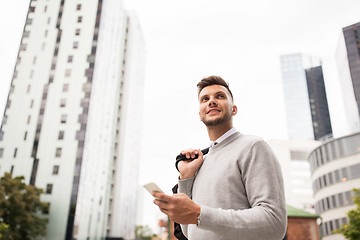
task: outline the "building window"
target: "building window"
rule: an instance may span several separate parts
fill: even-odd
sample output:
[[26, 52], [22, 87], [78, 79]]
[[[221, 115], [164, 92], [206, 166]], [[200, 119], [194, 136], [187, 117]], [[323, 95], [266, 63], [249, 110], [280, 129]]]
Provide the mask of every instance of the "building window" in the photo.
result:
[[34, 100], [32, 99], [30, 104], [30, 108], [33, 108]]
[[28, 85], [27, 89], [27, 93], [29, 93], [31, 88], [31, 85]]
[[68, 61], [69, 63], [73, 62], [73, 56], [71, 55], [69, 56], [68, 57]]
[[27, 137], [27, 132], [25, 132], [24, 137], [24, 141], [26, 141]]
[[61, 114], [61, 123], [64, 123], [62, 124], [66, 123], [67, 119], [67, 115], [63, 114], [62, 116]]
[[55, 175], [58, 175], [59, 171], [59, 167], [60, 166], [56, 165], [54, 166], [53, 167], [53, 173], [51, 174]]
[[64, 131], [59, 131], [58, 140], [63, 140], [64, 138]]
[[33, 6], [29, 8], [29, 12], [31, 13], [35, 12], [35, 7]]
[[50, 24], [51, 18], [49, 17], [47, 21], [47, 24]]
[[42, 45], [41, 50], [45, 50], [45, 48], [46, 44], [44, 43], [42, 43]]
[[18, 149], [16, 148], [15, 147], [13, 157], [16, 158]]
[[80, 34], [80, 29], [76, 29], [75, 34], [77, 36], [81, 35]]
[[10, 169], [10, 173], [13, 174], [14, 169], [14, 165], [12, 165]]
[[63, 148], [58, 148], [57, 147], [55, 156], [57, 157], [61, 157], [62, 149]]
[[48, 33], [48, 30], [45, 30], [44, 36], [47, 37]]
[[3, 148], [0, 148], [0, 158], [4, 157], [3, 156], [4, 150]]
[[78, 48], [78, 42], [74, 42], [73, 44], [73, 48], [76, 49]]
[[28, 38], [30, 34], [30, 32], [28, 31], [24, 31], [23, 36], [23, 38]]
[[47, 6], [44, 7], [44, 12], [48, 11], [47, 10]]
[[52, 192], [53, 184], [47, 184], [46, 189], [46, 194], [51, 194]]
[[71, 73], [71, 69], [66, 69], [65, 73], [65, 77], [70, 77]]
[[66, 99], [61, 99], [60, 106], [62, 108], [66, 106]]
[[79, 16], [77, 20], [78, 23], [81, 23], [82, 21], [82, 16]]
[[6, 102], [6, 107], [7, 109], [10, 108], [11, 104], [11, 100], [8, 99], [7, 104]]
[[77, 4], [77, 10], [81, 10], [81, 4]]
[[42, 211], [43, 214], [49, 214], [50, 207], [50, 203], [49, 202], [45, 202], [47, 203], [44, 203], [44, 207]]
[[68, 85], [67, 83], [63, 85], [63, 90], [61, 91], [66, 92], [67, 92], [69, 88], [69, 83]]
[[32, 23], [32, 19], [29, 19], [29, 17], [26, 21], [26, 25], [31, 25]]
[[21, 44], [20, 46], [20, 50], [23, 51], [25, 51], [27, 47], [27, 45], [25, 44]]
[[37, 58], [35, 55], [33, 59], [33, 64], [36, 64]]

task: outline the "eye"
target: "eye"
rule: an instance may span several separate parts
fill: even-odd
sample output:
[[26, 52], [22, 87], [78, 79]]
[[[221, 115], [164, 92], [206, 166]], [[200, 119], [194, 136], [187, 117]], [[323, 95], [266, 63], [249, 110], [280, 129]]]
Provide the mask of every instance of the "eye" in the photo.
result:
[[219, 94], [217, 97], [221, 99], [224, 99], [225, 97], [225, 95], [223, 94]]
[[201, 100], [201, 102], [205, 102], [209, 100], [209, 97], [208, 96], [204, 96]]

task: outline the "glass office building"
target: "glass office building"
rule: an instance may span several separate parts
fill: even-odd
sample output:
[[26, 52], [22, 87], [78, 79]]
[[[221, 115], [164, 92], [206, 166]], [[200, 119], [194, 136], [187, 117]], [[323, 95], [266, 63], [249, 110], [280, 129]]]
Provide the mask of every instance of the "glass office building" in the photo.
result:
[[290, 139], [308, 139], [323, 140], [332, 137], [332, 130], [327, 100], [323, 74], [320, 60], [300, 54], [291, 54], [289, 55], [283, 55], [280, 57], [283, 86], [285, 101], [285, 106], [287, 122], [288, 135]]
[[340, 84], [344, 101], [345, 117], [346, 122], [345, 129], [345, 135], [360, 131], [360, 107], [360, 50], [360, 22], [349, 26], [344, 27], [339, 40], [336, 52], [336, 59], [338, 72], [339, 76]]

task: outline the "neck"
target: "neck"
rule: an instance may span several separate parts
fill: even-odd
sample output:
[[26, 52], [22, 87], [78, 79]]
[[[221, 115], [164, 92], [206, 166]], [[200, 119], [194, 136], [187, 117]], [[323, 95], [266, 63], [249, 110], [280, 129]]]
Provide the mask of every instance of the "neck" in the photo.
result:
[[209, 134], [210, 141], [215, 141], [217, 139], [232, 128], [233, 127], [232, 123], [230, 124], [226, 124], [214, 126], [207, 126], [208, 136]]

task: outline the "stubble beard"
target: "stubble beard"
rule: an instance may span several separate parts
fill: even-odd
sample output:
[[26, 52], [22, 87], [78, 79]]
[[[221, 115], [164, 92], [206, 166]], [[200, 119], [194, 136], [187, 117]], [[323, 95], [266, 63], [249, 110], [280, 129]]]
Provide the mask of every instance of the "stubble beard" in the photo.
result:
[[212, 127], [223, 124], [224, 123], [230, 120], [232, 116], [231, 111], [227, 111], [223, 116], [212, 120], [206, 120], [206, 118], [204, 117], [201, 118], [201, 121], [208, 127]]

